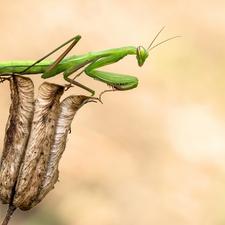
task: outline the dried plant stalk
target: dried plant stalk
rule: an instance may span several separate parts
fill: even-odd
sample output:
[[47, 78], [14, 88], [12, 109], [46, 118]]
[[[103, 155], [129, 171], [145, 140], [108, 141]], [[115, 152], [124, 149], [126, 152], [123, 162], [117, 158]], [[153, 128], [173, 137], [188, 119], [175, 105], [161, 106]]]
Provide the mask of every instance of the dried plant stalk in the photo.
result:
[[10, 203], [13, 195], [14, 188], [17, 178], [19, 172], [20, 166], [23, 160], [30, 132], [31, 124], [33, 116], [34, 106], [34, 90], [33, 83], [30, 78], [22, 77], [24, 76], [15, 75], [10, 78], [11, 99], [10, 114], [7, 123], [5, 131], [4, 146], [0, 166], [0, 199], [3, 204]]
[[40, 187], [40, 192], [36, 199], [32, 203], [32, 207], [39, 203], [54, 187], [54, 184], [57, 182], [59, 174], [58, 168], [59, 162], [64, 151], [66, 146], [68, 132], [69, 132], [72, 121], [76, 113], [86, 100], [90, 99], [91, 97], [81, 95], [77, 96], [72, 95], [68, 97], [61, 102], [59, 109], [55, 135], [53, 145], [52, 143], [47, 169], [44, 178]]
[[39, 88], [39, 92], [37, 100], [35, 102], [35, 107], [34, 114], [31, 131], [24, 159], [18, 176], [17, 183], [15, 190], [15, 194], [13, 200], [13, 205], [23, 210], [29, 210], [32, 206], [33, 202], [36, 198], [39, 193], [41, 184], [46, 171], [49, 157], [50, 153], [50, 148], [54, 140], [55, 132], [59, 103], [60, 98], [64, 91], [64, 87], [62, 86], [45, 82]]

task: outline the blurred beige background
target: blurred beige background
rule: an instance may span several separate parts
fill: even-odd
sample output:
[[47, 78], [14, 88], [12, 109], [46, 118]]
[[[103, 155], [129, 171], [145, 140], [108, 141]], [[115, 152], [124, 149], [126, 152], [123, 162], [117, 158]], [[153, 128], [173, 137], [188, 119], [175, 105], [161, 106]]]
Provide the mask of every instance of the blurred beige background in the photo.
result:
[[[117, 64], [104, 68], [104, 70], [133, 75], [139, 78], [139, 88], [125, 92], [106, 93], [102, 98], [104, 104], [87, 104], [76, 114], [66, 150], [60, 162], [60, 179], [55, 188], [38, 206], [27, 212], [16, 210], [11, 221], [11, 225], [168, 225], [220, 225], [225, 224], [225, 82], [224, 66], [225, 58], [225, 5], [224, 1], [183, 1], [111, 0], [39, 0], [1, 1], [0, 12], [1, 30], [0, 61], [23, 60], [37, 60], [67, 40], [78, 34], [83, 37], [69, 55], [80, 54], [118, 47], [143, 45], [147, 47], [161, 28], [166, 26], [155, 43], [180, 34], [182, 37], [170, 41], [154, 49], [142, 68], [138, 67], [135, 56], [129, 56]], [[0, 146], [3, 146], [4, 132], [10, 104], [9, 84], [5, 81], [0, 88]], [[106, 85], [84, 75], [79, 78], [80, 82], [95, 90], [97, 94], [106, 89]], [[73, 94], [89, 94], [82, 89], [75, 87], [67, 92], [64, 97]], [[65, 84], [61, 75], [48, 80], [56, 83]], [[37, 89], [43, 80], [37, 75], [32, 77]], [[0, 221], [5, 215], [7, 205], [0, 205]], [[50, 58], [57, 58], [59, 52]]]

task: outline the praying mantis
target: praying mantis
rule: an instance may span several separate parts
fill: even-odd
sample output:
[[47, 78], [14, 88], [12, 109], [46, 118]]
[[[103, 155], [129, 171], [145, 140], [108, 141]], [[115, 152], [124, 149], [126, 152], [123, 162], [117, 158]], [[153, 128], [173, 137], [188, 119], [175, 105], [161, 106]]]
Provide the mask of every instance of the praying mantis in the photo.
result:
[[[138, 79], [133, 76], [115, 73], [100, 71], [98, 68], [111, 64], [115, 63], [121, 60], [128, 55], [136, 55], [137, 61], [139, 66], [142, 66], [149, 55], [149, 51], [161, 44], [178, 36], [167, 39], [152, 47], [152, 45], [158, 36], [164, 28], [164, 26], [158, 33], [153, 40], [147, 49], [141, 46], [137, 47], [138, 48], [132, 46], [119, 48], [110, 49], [101, 51], [91, 52], [77, 56], [65, 57], [81, 38], [82, 36], [78, 35], [66, 42], [39, 60], [37, 61], [18, 61], [0, 62], [0, 77], [16, 74], [24, 75], [27, 74], [38, 74], [43, 73], [41, 77], [45, 79], [55, 76], [58, 74], [63, 72], [63, 76], [65, 80], [71, 84], [78, 86], [82, 88], [91, 93], [92, 97], [95, 95], [95, 91], [74, 80], [83, 73], [95, 79], [103, 82], [112, 87], [112, 90], [106, 90], [101, 93], [99, 97], [105, 92], [119, 90], [117, 91], [130, 90], [138, 86]], [[68, 48], [55, 60], [48, 61], [43, 60], [70, 42], [72, 42]], [[69, 76], [84, 67], [86, 67], [78, 73], [72, 80]]]

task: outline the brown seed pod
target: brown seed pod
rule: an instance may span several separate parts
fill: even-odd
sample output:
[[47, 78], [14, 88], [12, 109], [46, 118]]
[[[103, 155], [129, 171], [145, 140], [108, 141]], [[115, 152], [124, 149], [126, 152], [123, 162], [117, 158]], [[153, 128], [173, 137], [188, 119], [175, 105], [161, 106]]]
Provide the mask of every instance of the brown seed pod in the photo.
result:
[[33, 114], [34, 106], [34, 90], [33, 83], [30, 78], [25, 77], [17, 75], [13, 75], [15, 76], [10, 77], [11, 100], [10, 113], [7, 123], [5, 131], [4, 146], [0, 166], [0, 199], [3, 204], [6, 204], [10, 202], [12, 198], [15, 185], [21, 164], [23, 160], [25, 151], [27, 144], [30, 131]]
[[35, 102], [35, 107], [33, 120], [32, 124], [31, 131], [25, 154], [24, 160], [19, 173], [15, 190], [15, 194], [13, 200], [13, 205], [23, 210], [28, 210], [33, 206], [31, 206], [35, 200], [37, 195], [39, 194], [41, 183], [46, 172], [49, 157], [50, 153], [50, 147], [54, 140], [55, 132], [59, 103], [60, 98], [64, 91], [64, 87], [62, 86], [45, 82], [39, 88], [39, 92], [37, 100]]
[[66, 146], [68, 132], [69, 132], [72, 121], [76, 113], [86, 100], [90, 99], [91, 97], [81, 95], [77, 96], [72, 95], [68, 97], [61, 102], [59, 109], [55, 135], [53, 144], [52, 144], [46, 172], [44, 178], [40, 187], [40, 191], [39, 194], [36, 199], [32, 203], [32, 207], [33, 207], [37, 204], [54, 188], [54, 184], [57, 182], [59, 174], [58, 168], [59, 162], [64, 151]]

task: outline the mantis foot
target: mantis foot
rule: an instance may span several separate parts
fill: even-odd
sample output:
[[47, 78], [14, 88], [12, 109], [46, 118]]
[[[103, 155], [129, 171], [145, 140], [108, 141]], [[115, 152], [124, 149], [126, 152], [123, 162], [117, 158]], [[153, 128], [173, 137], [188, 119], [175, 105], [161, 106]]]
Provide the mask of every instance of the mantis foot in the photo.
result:
[[111, 92], [118, 91], [118, 90], [114, 88], [110, 90], [106, 90], [102, 92], [101, 93], [99, 96], [99, 101], [102, 102], [101, 100], [101, 96], [105, 93], [107, 92]]

